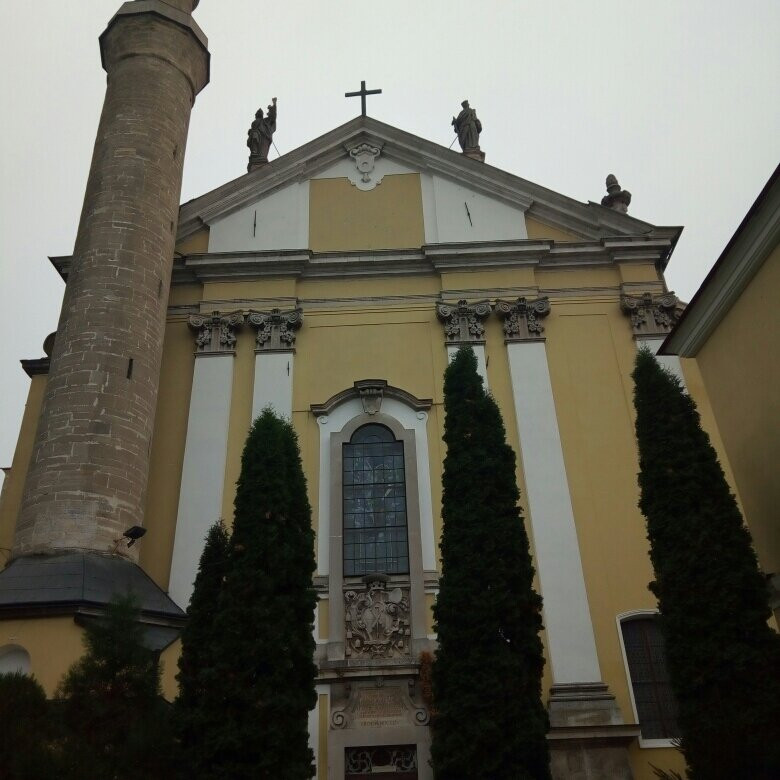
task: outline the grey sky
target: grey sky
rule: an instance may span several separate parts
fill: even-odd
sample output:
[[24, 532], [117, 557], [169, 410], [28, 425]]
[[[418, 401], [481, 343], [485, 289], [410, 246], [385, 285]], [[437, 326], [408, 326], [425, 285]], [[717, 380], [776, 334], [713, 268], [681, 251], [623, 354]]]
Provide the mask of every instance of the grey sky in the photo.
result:
[[[449, 121], [465, 97], [477, 110], [485, 129], [480, 142], [491, 164], [582, 201], [601, 199], [606, 173], [614, 172], [633, 195], [630, 213], [651, 223], [686, 226], [666, 274], [670, 287], [688, 300], [780, 159], [780, 4], [775, 0], [544, 1], [483, 0], [479, 3], [399, 0], [393, 3], [324, 1], [202, 0], [195, 16], [209, 38], [213, 78], [194, 105], [181, 200], [193, 198], [245, 172], [246, 131], [256, 109], [279, 97], [279, 119], [275, 142], [283, 154], [359, 114], [359, 101], [342, 97], [365, 80], [385, 93], [369, 99], [369, 115], [446, 146], [454, 139]], [[10, 465], [29, 383], [17, 360], [41, 356], [43, 338], [56, 327], [63, 285], [46, 256], [71, 253], [105, 86], [96, 40], [121, 0], [31, 1], [0, 0], [0, 95], [4, 109], [0, 135], [0, 393], [0, 466]]]

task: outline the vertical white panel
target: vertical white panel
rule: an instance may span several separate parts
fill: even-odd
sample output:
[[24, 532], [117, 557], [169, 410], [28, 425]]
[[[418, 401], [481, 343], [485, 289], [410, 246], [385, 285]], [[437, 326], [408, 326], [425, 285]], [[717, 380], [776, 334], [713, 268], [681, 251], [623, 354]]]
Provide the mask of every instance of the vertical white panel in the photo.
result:
[[544, 617], [554, 684], [600, 682], [600, 671], [561, 444], [544, 342], [507, 344], [516, 416], [536, 555], [536, 561], [544, 604]]
[[197, 356], [195, 363], [175, 536], [169, 585], [169, 595], [184, 610], [188, 605], [206, 535], [211, 525], [220, 519], [221, 513], [234, 359], [232, 354]]
[[687, 389], [685, 379], [683, 374], [679, 357], [676, 355], [657, 355], [658, 351], [666, 338], [647, 338], [637, 341], [638, 348], [644, 345], [650, 348], [659, 363], [674, 374], [679, 379], [682, 384], [683, 388]]
[[265, 353], [261, 352], [256, 353], [252, 413], [253, 421], [267, 405], [271, 405], [278, 415], [291, 419], [292, 411], [292, 389], [294, 352], [271, 352]]
[[[485, 389], [488, 391], [489, 387], [486, 366], [486, 359], [485, 346], [481, 344], [471, 345], [477, 359], [477, 369], [478, 373], [483, 379]], [[448, 362], [451, 362], [460, 347], [459, 345], [447, 345]]]
[[325, 694], [325, 707], [329, 706], [329, 701], [330, 685], [316, 685], [315, 689], [317, 696], [317, 702], [314, 708], [309, 712], [308, 719], [308, 723], [309, 745], [314, 754], [314, 762], [316, 770], [314, 777], [319, 777], [319, 716], [320, 696]]

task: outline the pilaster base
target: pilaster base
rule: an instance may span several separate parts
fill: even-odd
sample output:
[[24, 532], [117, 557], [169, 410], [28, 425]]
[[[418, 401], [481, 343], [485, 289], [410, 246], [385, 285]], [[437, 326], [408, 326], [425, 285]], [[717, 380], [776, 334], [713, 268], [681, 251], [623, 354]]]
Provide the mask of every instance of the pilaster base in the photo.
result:
[[624, 725], [622, 715], [607, 685], [602, 683], [553, 685], [548, 704], [551, 728], [548, 738], [551, 757], [551, 771], [553, 780], [632, 780], [633, 776], [629, 765], [628, 747], [639, 735], [639, 726]]

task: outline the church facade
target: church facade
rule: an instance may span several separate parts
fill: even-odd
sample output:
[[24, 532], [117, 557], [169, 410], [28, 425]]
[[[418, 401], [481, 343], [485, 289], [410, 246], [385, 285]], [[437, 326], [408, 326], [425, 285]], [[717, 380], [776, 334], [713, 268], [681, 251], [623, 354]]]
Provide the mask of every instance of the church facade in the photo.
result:
[[[159, 307], [160, 328], [144, 327], [143, 340], [84, 377], [83, 396], [63, 395], [78, 368], [66, 363], [90, 336], [72, 296], [102, 289], [88, 274], [118, 257], [93, 255], [83, 229], [73, 256], [52, 259], [68, 286], [62, 319], [48, 357], [22, 361], [32, 383], [14, 460], [0, 502], [0, 546], [13, 550], [0, 577], [0, 668], [22, 668], [36, 675], [49, 693], [81, 652], [81, 625], [116, 593], [132, 588], [139, 595], [150, 642], [160, 650], [166, 696], [174, 697], [178, 639], [207, 529], [220, 517], [230, 524], [243, 444], [253, 418], [267, 405], [291, 419], [299, 437], [316, 535], [318, 605], [314, 621], [318, 703], [308, 723], [319, 778], [429, 778], [429, 707], [420, 684], [420, 656], [437, 645], [432, 613], [438, 587], [443, 423], [443, 375], [449, 359], [461, 345], [474, 348], [485, 384], [499, 404], [518, 463], [518, 478], [544, 610], [545, 680], [554, 775], [558, 778], [653, 778], [651, 765], [679, 769], [674, 716], [648, 582], [653, 578], [638, 497], [631, 372], [638, 345], [659, 349], [681, 310], [662, 277], [681, 228], [652, 225], [625, 213], [631, 197], [613, 181], [603, 205], [576, 201], [486, 164], [478, 146], [458, 153], [362, 115], [271, 163], [256, 160], [248, 173], [182, 206], [169, 220], [175, 231], [154, 251], [168, 258], [168, 269], [149, 266], [114, 293]], [[731, 476], [697, 363], [659, 356], [684, 381]], [[192, 2], [179, 4], [186, 19], [155, 16], [160, 36], [187, 34], [191, 45], [190, 89], [205, 45], [189, 15]], [[87, 422], [64, 444], [55, 437], [67, 402]], [[110, 453], [128, 428], [142, 446], [126, 465]], [[103, 386], [116, 393], [111, 424], [102, 422]], [[146, 535], [130, 547], [122, 533], [138, 524]], [[111, 127], [102, 122], [97, 143], [111, 143]], [[149, 24], [128, 13], [114, 25]], [[181, 170], [168, 171], [177, 199]], [[89, 473], [89, 487], [66, 487]], [[148, 428], [146, 438], [133, 427], [141, 417]], [[134, 327], [130, 317], [105, 329]], [[111, 54], [110, 28], [102, 42]]]

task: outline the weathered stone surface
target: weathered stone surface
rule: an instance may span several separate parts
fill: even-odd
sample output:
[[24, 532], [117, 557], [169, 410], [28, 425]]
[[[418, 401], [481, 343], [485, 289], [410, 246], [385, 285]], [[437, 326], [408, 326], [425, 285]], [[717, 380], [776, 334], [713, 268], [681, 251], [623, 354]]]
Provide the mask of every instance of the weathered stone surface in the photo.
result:
[[[108, 76], [105, 100], [96, 139], [81, 218], [52, 357], [47, 388], [14, 541], [13, 556], [65, 549], [108, 551], [126, 528], [142, 523], [167, 302], [189, 118], [194, 98], [208, 81], [208, 53], [201, 33], [154, 11], [159, 2], [124, 5], [101, 38], [101, 53]], [[196, 3], [181, 1], [165, 14], [184, 16]], [[132, 557], [138, 547], [119, 549]]]

